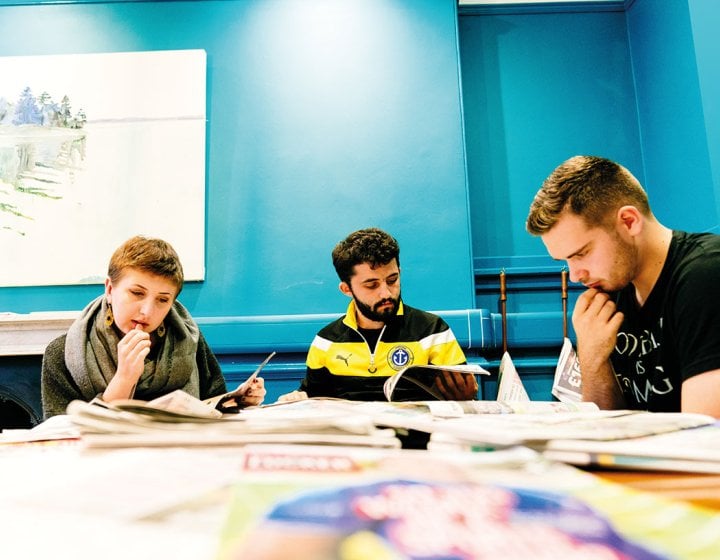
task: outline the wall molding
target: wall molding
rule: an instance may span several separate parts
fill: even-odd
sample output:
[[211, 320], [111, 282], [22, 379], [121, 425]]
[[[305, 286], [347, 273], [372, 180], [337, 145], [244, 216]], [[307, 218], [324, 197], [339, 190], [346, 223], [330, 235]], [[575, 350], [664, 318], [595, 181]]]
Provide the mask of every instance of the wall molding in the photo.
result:
[[42, 355], [48, 343], [55, 338], [66, 332], [80, 312], [76, 311], [52, 311], [48, 312], [35, 312], [26, 314], [6, 313], [0, 313], [0, 356]]

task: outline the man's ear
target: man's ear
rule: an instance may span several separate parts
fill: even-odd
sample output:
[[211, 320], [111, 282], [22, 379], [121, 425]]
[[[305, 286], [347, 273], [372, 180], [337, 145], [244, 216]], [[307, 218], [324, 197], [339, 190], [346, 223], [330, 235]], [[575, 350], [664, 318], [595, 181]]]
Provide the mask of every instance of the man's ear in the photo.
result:
[[350, 287], [346, 282], [342, 281], [339, 285], [339, 290], [345, 295], [349, 297], [352, 297], [352, 292]]
[[627, 205], [620, 208], [617, 213], [617, 222], [619, 227], [628, 234], [633, 237], [639, 235], [643, 228], [644, 220], [643, 214], [634, 206], [630, 205]]

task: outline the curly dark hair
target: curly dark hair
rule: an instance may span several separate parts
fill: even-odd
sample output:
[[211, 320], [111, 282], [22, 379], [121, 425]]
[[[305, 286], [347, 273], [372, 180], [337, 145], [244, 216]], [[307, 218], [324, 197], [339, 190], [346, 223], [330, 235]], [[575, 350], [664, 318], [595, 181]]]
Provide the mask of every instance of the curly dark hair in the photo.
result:
[[359, 264], [367, 263], [373, 268], [387, 264], [395, 258], [399, 267], [399, 257], [400, 251], [398, 243], [391, 235], [375, 227], [358, 230], [352, 233], [336, 245], [332, 252], [333, 264], [340, 280], [349, 284], [351, 277], [355, 274], [354, 267]]

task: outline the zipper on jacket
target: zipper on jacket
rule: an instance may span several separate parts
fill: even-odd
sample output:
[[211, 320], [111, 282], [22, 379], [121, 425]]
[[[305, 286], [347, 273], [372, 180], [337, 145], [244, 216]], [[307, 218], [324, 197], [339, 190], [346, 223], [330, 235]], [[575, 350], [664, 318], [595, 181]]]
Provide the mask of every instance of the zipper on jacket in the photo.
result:
[[371, 350], [370, 345], [359, 329], [354, 329], [364, 341], [370, 351], [370, 362], [369, 366], [367, 370], [370, 373], [376, 373], [377, 369], [375, 366], [375, 355], [385, 329], [387, 325], [384, 325], [379, 334], [375, 344], [375, 348]]

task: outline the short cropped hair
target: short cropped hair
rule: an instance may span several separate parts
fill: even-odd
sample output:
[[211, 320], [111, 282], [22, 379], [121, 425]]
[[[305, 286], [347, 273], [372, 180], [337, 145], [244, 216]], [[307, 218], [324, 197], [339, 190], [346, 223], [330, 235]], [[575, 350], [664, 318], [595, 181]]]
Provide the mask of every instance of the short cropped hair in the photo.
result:
[[172, 282], [177, 288], [178, 295], [182, 289], [184, 281], [183, 269], [178, 255], [172, 246], [164, 240], [139, 236], [134, 236], [118, 247], [111, 257], [108, 269], [108, 277], [114, 282], [119, 281], [129, 267], [166, 278]]
[[650, 216], [651, 212], [647, 195], [637, 179], [623, 166], [604, 158], [593, 156], [574, 156], [558, 166], [546, 179], [532, 202], [526, 224], [527, 231], [534, 235], [543, 235], [555, 226], [562, 213], [566, 210], [582, 218], [589, 227], [605, 226], [619, 208], [626, 205], [635, 206], [643, 215]]
[[368, 263], [373, 269], [379, 266], [383, 266], [395, 259], [399, 267], [399, 257], [400, 251], [398, 242], [389, 234], [377, 228], [367, 228], [353, 232], [335, 246], [332, 252], [332, 261], [340, 280], [349, 284], [351, 278], [355, 273], [354, 267], [359, 264]]

